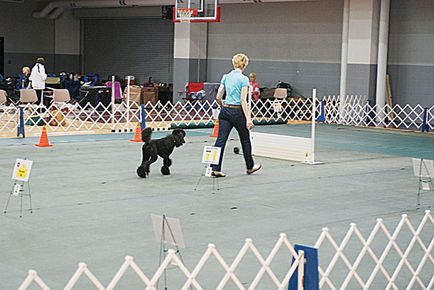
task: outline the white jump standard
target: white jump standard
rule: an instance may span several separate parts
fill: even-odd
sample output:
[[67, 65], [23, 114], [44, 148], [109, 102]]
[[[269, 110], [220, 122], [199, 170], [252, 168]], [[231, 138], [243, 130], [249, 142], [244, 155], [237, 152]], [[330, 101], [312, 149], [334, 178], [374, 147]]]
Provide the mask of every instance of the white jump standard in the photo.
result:
[[312, 118], [311, 137], [309, 138], [272, 134], [251, 132], [252, 150], [253, 155], [258, 156], [280, 159], [300, 162], [308, 164], [319, 164], [322, 162], [315, 162], [315, 137], [316, 115], [316, 89], [313, 89], [312, 100], [312, 112], [311, 114]]

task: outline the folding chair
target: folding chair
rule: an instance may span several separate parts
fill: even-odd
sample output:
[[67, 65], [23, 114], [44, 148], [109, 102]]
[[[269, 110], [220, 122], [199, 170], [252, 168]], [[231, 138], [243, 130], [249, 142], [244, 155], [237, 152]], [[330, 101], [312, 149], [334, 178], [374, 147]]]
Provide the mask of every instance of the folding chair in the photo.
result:
[[2, 90], [0, 90], [0, 105], [2, 105], [6, 104], [7, 100], [6, 91]]
[[54, 89], [53, 96], [53, 102], [56, 103], [67, 103], [71, 101], [71, 99], [69, 91], [66, 89]]
[[287, 89], [285, 88], [276, 88], [274, 92], [273, 98], [274, 97], [276, 99], [286, 99], [287, 97]]
[[21, 89], [20, 92], [20, 97], [19, 102], [23, 104], [31, 103], [33, 104], [37, 102], [38, 100], [38, 98], [35, 90], [33, 89]]
[[287, 97], [287, 89], [285, 88], [276, 88], [273, 96], [275, 99], [273, 102], [273, 108], [274, 112], [276, 112], [278, 116], [278, 119], [280, 119], [282, 110], [283, 110], [281, 100], [285, 100]]

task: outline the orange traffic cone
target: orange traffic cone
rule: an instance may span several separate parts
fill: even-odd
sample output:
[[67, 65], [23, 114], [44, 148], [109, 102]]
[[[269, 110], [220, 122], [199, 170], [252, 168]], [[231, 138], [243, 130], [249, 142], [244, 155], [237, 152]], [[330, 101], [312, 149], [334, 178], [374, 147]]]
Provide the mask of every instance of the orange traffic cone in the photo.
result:
[[44, 125], [42, 128], [42, 131], [39, 142], [38, 144], [35, 144], [35, 146], [42, 147], [51, 147], [54, 145], [49, 144], [48, 136], [47, 133], [46, 128]]
[[129, 140], [132, 142], [142, 142], [141, 135], [141, 126], [139, 122], [138, 122], [136, 127], [135, 132], [133, 139]]
[[214, 138], [218, 137], [219, 127], [219, 123], [218, 119], [216, 119], [212, 134], [211, 133], [210, 137], [216, 137]]

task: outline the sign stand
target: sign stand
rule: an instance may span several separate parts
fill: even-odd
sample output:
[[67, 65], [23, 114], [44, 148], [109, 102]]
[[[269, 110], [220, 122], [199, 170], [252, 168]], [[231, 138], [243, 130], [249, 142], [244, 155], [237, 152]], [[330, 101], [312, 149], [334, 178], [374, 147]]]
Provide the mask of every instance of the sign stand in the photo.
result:
[[[184, 263], [182, 256], [180, 252], [179, 248], [186, 248], [183, 239], [181, 225], [179, 219], [171, 218], [166, 217], [166, 214], [161, 216], [152, 214], [151, 216], [156, 240], [160, 242], [160, 252], [159, 267], [165, 259], [167, 255], [169, 249], [174, 249], [180, 260]], [[164, 270], [164, 289], [167, 290], [167, 266]], [[172, 264], [173, 266], [177, 266], [176, 264]], [[158, 286], [159, 281], [157, 283], [157, 290]]]
[[[201, 173], [200, 177], [194, 189], [195, 192], [199, 186], [203, 176], [210, 177], [212, 177], [212, 169], [211, 165], [215, 165], [219, 164], [220, 159], [221, 147], [205, 146], [203, 151], [202, 162], [204, 164], [205, 164], [204, 168]], [[212, 192], [215, 193], [215, 189], [216, 187], [218, 192], [220, 190], [218, 178], [214, 177], [213, 180], [213, 187]]]
[[418, 186], [417, 201], [417, 208], [420, 208], [420, 199], [421, 191], [434, 191], [434, 187], [432, 179], [434, 178], [434, 161], [432, 160], [412, 158], [413, 164], [414, 175], [419, 178]]
[[[23, 206], [23, 196], [29, 196], [30, 206], [29, 210], [32, 214], [32, 203], [29, 179], [33, 161], [25, 159], [16, 159], [12, 179], [14, 182], [11, 192], [9, 194], [7, 202], [4, 210], [4, 214], [6, 214], [12, 196], [16, 196], [20, 198], [20, 218], [22, 218]], [[28, 193], [24, 193], [24, 186], [27, 182], [28, 189]]]

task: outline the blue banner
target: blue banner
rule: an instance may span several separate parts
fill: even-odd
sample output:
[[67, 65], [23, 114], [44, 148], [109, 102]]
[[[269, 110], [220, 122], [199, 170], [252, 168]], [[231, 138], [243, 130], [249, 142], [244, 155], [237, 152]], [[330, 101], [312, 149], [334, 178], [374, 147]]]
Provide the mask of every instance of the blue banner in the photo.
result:
[[[297, 253], [301, 250], [305, 251], [304, 252], [305, 263], [304, 266], [304, 290], [319, 290], [319, 282], [318, 259], [318, 249], [306, 246], [300, 245], [295, 245], [294, 248]], [[288, 287], [288, 290], [297, 290], [298, 282], [298, 267], [290, 279]], [[293, 257], [291, 265], [293, 264], [295, 259]]]

